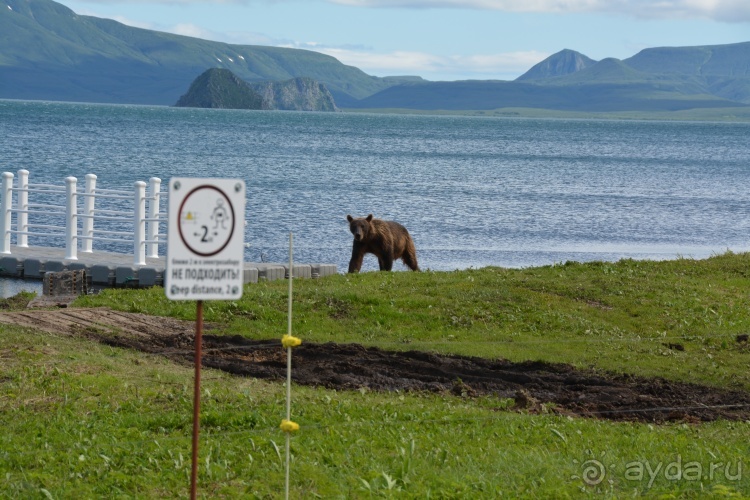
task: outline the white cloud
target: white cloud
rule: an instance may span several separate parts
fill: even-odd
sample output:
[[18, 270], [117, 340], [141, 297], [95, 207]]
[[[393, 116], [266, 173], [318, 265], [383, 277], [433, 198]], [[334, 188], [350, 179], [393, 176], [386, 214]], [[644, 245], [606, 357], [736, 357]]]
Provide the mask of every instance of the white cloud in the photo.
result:
[[215, 40], [214, 33], [199, 26], [188, 23], [181, 23], [165, 29], [163, 30], [171, 33], [181, 35], [209, 40]]
[[214, 33], [212, 40], [221, 41], [226, 43], [242, 45], [279, 45], [282, 43], [262, 33], [248, 32], [229, 31], [224, 33]]
[[[377, 76], [418, 75], [430, 80], [483, 79], [499, 79], [504, 80], [513, 79], [522, 74], [535, 64], [546, 58], [549, 54], [534, 51], [479, 55], [454, 55], [444, 56], [420, 52], [398, 51], [387, 53], [375, 53], [368, 51], [321, 47], [316, 44], [304, 44], [306, 48], [332, 56], [345, 64], [357, 67], [369, 74]], [[295, 48], [303, 48], [298, 43]]]

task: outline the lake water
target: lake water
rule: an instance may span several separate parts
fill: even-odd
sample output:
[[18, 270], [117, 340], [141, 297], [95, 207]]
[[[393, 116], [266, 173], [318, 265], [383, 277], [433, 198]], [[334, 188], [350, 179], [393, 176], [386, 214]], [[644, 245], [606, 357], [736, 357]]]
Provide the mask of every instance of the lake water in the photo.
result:
[[[247, 261], [287, 262], [288, 234], [294, 232], [296, 262], [336, 263], [341, 273], [347, 269], [352, 239], [346, 221], [347, 214], [397, 220], [408, 228], [416, 243], [422, 269], [449, 270], [488, 266], [521, 267], [590, 260], [701, 258], [728, 250], [747, 251], [750, 220], [750, 127], [749, 123], [716, 123], [582, 120], [248, 111], [14, 101], [0, 101], [0, 169], [14, 173], [22, 167], [30, 171], [30, 181], [62, 184], [66, 176], [76, 176], [82, 185], [86, 173], [97, 174], [99, 188], [132, 188], [133, 182], [157, 176], [166, 182], [172, 176], [242, 178], [247, 183]], [[376, 258], [367, 256], [363, 270], [377, 269]]]

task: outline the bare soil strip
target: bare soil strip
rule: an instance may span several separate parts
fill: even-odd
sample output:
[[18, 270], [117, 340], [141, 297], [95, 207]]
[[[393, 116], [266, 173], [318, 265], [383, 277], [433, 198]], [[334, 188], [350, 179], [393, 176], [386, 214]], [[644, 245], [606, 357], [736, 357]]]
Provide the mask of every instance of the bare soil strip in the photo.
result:
[[[366, 347], [357, 344], [313, 343], [305, 342], [293, 352], [293, 380], [299, 384], [321, 386], [334, 389], [367, 389], [379, 391], [420, 391], [455, 394], [466, 397], [489, 395], [515, 399], [517, 408], [532, 412], [550, 411], [558, 413], [607, 419], [652, 422], [685, 421], [694, 422], [720, 419], [750, 420], [750, 393], [677, 382], [590, 370], [579, 370], [569, 365], [540, 362], [514, 362], [470, 357], [441, 355], [417, 351], [398, 352]], [[14, 324], [52, 333], [89, 338], [105, 344], [161, 355], [185, 364], [192, 364], [194, 344], [194, 323], [174, 319], [113, 311], [104, 308], [12, 312], [0, 314], [0, 324]], [[203, 365], [242, 376], [279, 380], [285, 379], [286, 353], [279, 340], [255, 341], [239, 336], [215, 335], [205, 333]]]

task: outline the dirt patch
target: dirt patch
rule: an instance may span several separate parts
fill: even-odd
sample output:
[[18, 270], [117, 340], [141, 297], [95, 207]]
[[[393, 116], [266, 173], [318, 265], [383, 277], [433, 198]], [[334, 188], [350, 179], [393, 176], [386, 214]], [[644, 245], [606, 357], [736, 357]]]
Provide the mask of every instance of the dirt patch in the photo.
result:
[[[470, 357], [441, 355], [417, 351], [398, 352], [365, 347], [357, 344], [312, 343], [305, 342], [293, 352], [293, 380], [299, 384], [321, 386], [334, 389], [366, 389], [378, 391], [423, 391], [454, 394], [466, 397], [489, 395], [515, 399], [517, 407], [526, 411], [543, 411], [616, 420], [659, 422], [673, 421], [750, 420], [750, 393], [726, 390], [653, 378], [646, 378], [588, 370], [579, 370], [569, 365], [540, 362], [514, 362]], [[0, 323], [17, 324], [55, 333], [87, 337], [106, 344], [165, 356], [181, 363], [192, 364], [194, 353], [194, 323], [165, 318], [118, 312], [107, 309], [67, 309], [55, 311], [26, 311], [0, 314]], [[212, 324], [205, 326], [203, 365], [238, 375], [282, 381], [286, 376], [286, 351], [280, 346], [280, 340], [254, 341], [242, 337], [211, 334]]]

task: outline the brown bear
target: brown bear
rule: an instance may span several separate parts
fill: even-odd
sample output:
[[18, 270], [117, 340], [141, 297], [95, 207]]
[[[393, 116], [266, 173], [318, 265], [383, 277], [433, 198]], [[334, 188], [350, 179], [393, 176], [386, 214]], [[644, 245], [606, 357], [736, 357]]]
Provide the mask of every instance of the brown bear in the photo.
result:
[[419, 271], [416, 255], [416, 250], [412, 239], [406, 228], [397, 222], [374, 219], [371, 213], [365, 218], [354, 218], [347, 214], [351, 232], [354, 236], [352, 255], [349, 265], [348, 273], [360, 272], [365, 253], [372, 253], [378, 257], [380, 271], [391, 271], [394, 260], [401, 259], [405, 265], [414, 271]]

